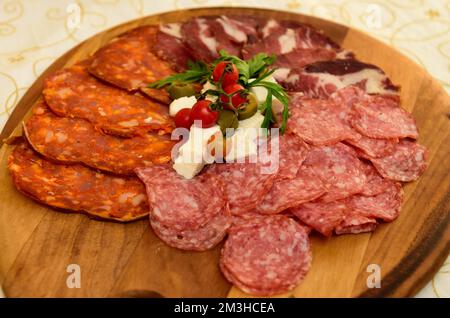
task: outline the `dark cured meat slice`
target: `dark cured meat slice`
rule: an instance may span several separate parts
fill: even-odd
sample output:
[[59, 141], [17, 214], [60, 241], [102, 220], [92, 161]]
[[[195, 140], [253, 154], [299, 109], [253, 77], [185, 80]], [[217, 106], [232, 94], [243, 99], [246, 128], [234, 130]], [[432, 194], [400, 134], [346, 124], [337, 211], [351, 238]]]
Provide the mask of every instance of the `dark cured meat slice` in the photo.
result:
[[340, 225], [348, 211], [348, 208], [346, 200], [339, 201], [325, 202], [319, 200], [319, 201], [305, 203], [297, 207], [288, 210], [301, 221], [323, 235], [327, 236], [331, 236], [335, 228]]
[[392, 84], [392, 83], [383, 71], [375, 65], [364, 63], [354, 59], [337, 59], [333, 60], [321, 61], [306, 65], [303, 69], [291, 71], [288, 75], [294, 80], [293, 76], [297, 75], [296, 80], [286, 83], [286, 88], [291, 91], [302, 92], [307, 96], [314, 98], [326, 98], [338, 90], [351, 85], [354, 85], [360, 88], [365, 92], [369, 94], [377, 94], [398, 95], [399, 87]]
[[317, 176], [324, 182], [327, 193], [320, 199], [324, 201], [332, 201], [345, 198], [353, 194], [362, 192], [365, 186], [366, 178], [363, 165], [356, 155], [353, 149], [341, 143], [331, 146], [313, 147], [304, 162], [304, 166], [312, 167]]
[[311, 168], [305, 167], [301, 167], [295, 178], [276, 181], [270, 191], [266, 195], [262, 203], [256, 208], [257, 212], [264, 214], [274, 214], [279, 213], [291, 207], [294, 207], [306, 202], [316, 199], [325, 193], [325, 188], [323, 183], [316, 175]]
[[223, 240], [231, 223], [231, 218], [227, 207], [224, 207], [221, 212], [210, 220], [206, 224], [199, 228], [194, 230], [188, 230], [180, 231], [163, 225], [159, 222], [153, 219], [150, 220], [152, 228], [160, 239], [170, 246], [183, 250], [204, 251], [212, 248]]
[[172, 68], [178, 72], [182, 72], [186, 70], [187, 66], [189, 60], [194, 60], [190, 53], [188, 48], [182, 40], [181, 33], [181, 23], [172, 23], [160, 25], [159, 30], [157, 33], [157, 39], [155, 45], [151, 49], [157, 56], [166, 61], [170, 64]]
[[424, 146], [408, 140], [401, 140], [396, 146], [394, 150], [387, 156], [382, 158], [370, 158], [375, 167], [382, 176], [389, 179], [398, 181], [407, 182], [415, 180], [424, 172], [427, 166], [426, 162], [428, 153], [426, 148]]
[[184, 23], [181, 28], [182, 37], [184, 41], [189, 48], [191, 54], [196, 60], [200, 60], [206, 62], [210, 62], [219, 57], [218, 51], [223, 50], [232, 55], [241, 56], [241, 51], [242, 45], [248, 41], [248, 36], [256, 37], [256, 22], [252, 19], [236, 19], [232, 17], [227, 17], [223, 16], [219, 17], [210, 16], [208, 17], [202, 17], [194, 18]]
[[310, 267], [312, 258], [308, 236], [304, 227], [287, 217], [279, 215], [265, 218], [260, 223], [253, 226], [240, 227], [230, 232], [222, 250], [220, 265], [222, 272], [229, 281], [245, 292], [260, 296], [268, 296], [278, 294], [293, 289], [304, 278]]
[[99, 78], [119, 87], [130, 91], [146, 86], [150, 83], [171, 75], [173, 71], [170, 66], [155, 55], [150, 51], [157, 42], [157, 35], [158, 27], [154, 26], [144, 26], [132, 30], [122, 35], [100, 49], [94, 54], [91, 65], [89, 67], [89, 72]]
[[382, 219], [383, 221], [390, 222], [397, 218], [399, 214], [403, 200], [403, 191], [400, 183], [396, 182], [392, 182], [388, 188], [383, 193], [373, 196], [354, 195], [349, 200], [349, 206], [351, 210], [356, 212], [363, 216], [370, 218]]
[[335, 232], [337, 235], [348, 234], [357, 234], [367, 232], [371, 232], [375, 230], [377, 225], [376, 220], [372, 218], [368, 218], [357, 213], [351, 213], [346, 214], [343, 221], [335, 228]]
[[362, 99], [354, 104], [353, 113], [350, 121], [352, 126], [361, 134], [373, 138], [400, 138], [409, 137], [414, 139], [418, 138], [418, 131], [414, 120], [410, 113], [398, 106], [391, 98], [380, 96], [371, 96], [368, 98]]
[[309, 146], [300, 138], [294, 134], [286, 133], [285, 135], [279, 136], [279, 167], [278, 171], [277, 180], [284, 179], [291, 179], [295, 177], [299, 169], [306, 157], [309, 150]]
[[143, 136], [138, 136], [131, 138], [121, 138], [105, 134], [97, 130], [86, 120], [73, 118], [59, 117], [50, 111], [43, 101], [39, 101], [33, 110], [33, 115], [24, 126], [25, 135], [34, 149], [42, 155], [55, 160], [68, 163], [83, 163], [88, 166], [117, 174], [134, 175], [134, 169], [160, 163], [168, 163], [171, 159], [171, 149], [175, 143], [167, 135], [163, 136], [149, 133]]
[[86, 72], [85, 62], [58, 71], [49, 76], [45, 81], [43, 94], [50, 109], [58, 115], [66, 117], [87, 119], [97, 128], [106, 132], [126, 136], [141, 135], [153, 130], [162, 130], [169, 133], [173, 128], [173, 120], [169, 117], [167, 107], [149, 100], [141, 96], [128, 93], [97, 80]]
[[371, 163], [363, 162], [364, 169], [366, 177], [366, 182], [362, 191], [360, 195], [369, 196], [374, 196], [385, 192], [388, 188], [392, 186], [393, 181], [383, 178], [376, 170]]
[[262, 201], [272, 186], [277, 175], [276, 173], [268, 174], [263, 173], [263, 163], [259, 162], [257, 163], [236, 163], [214, 164], [209, 167], [207, 171], [220, 177], [225, 184], [225, 190], [230, 209], [232, 215], [242, 215], [255, 209]]
[[8, 158], [8, 167], [14, 183], [19, 191], [29, 196], [35, 200], [50, 206], [80, 212], [84, 212], [94, 217], [125, 222], [132, 221], [148, 215], [149, 210], [144, 185], [136, 178], [120, 178], [97, 172], [81, 165], [70, 165], [56, 164], [47, 160], [34, 152], [28, 144], [24, 142], [17, 145]]
[[177, 174], [171, 165], [155, 165], [144, 168], [136, 169], [136, 173], [146, 186], [149, 202], [152, 208], [150, 217], [161, 224], [175, 231], [197, 230], [209, 222], [225, 208], [226, 204], [226, 200], [224, 196], [224, 185], [220, 178], [210, 173], [203, 173], [192, 179], [187, 179]]
[[287, 125], [288, 129], [299, 136], [308, 143], [316, 145], [330, 145], [348, 138], [352, 137], [352, 130], [341, 117], [341, 108], [331, 100], [310, 99], [298, 95], [294, 95], [290, 103], [290, 115]]

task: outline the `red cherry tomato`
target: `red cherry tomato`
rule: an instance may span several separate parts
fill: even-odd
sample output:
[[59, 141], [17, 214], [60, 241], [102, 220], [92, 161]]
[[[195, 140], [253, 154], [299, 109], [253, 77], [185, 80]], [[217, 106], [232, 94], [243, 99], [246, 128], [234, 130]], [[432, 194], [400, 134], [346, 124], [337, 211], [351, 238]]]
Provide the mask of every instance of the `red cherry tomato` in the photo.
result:
[[219, 112], [211, 109], [210, 104], [211, 106], [211, 101], [207, 100], [201, 100], [194, 104], [194, 105], [191, 111], [190, 118], [192, 122], [199, 120], [201, 121], [201, 127], [204, 128], [208, 128], [214, 126], [217, 121], [219, 117]]
[[174, 120], [176, 127], [181, 127], [189, 129], [191, 126], [193, 122], [190, 117], [191, 111], [191, 109], [187, 108], [183, 108], [177, 112], [174, 118]]
[[[227, 86], [223, 89], [225, 93], [230, 94], [234, 94], [231, 98], [231, 104], [232, 104], [234, 108], [238, 108], [241, 105], [247, 101], [247, 96], [244, 95], [246, 94], [241, 93], [237, 93], [238, 91], [245, 90], [243, 86], [238, 84], [235, 84]], [[223, 103], [230, 103], [229, 97], [223, 94], [220, 98]]]
[[[226, 61], [222, 61], [217, 64], [213, 71], [212, 76], [214, 82], [219, 82], [221, 78], [222, 76], [222, 88], [230, 85], [235, 84], [238, 82], [239, 74], [237, 69], [235, 65], [230, 62]], [[225, 72], [224, 76], [221, 75]]]

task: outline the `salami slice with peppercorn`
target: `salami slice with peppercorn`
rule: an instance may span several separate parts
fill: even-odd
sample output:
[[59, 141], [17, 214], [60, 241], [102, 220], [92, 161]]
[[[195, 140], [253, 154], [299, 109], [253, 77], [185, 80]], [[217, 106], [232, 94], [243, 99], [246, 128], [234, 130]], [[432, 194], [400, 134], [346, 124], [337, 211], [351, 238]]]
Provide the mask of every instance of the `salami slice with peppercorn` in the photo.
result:
[[260, 296], [270, 296], [291, 290], [300, 283], [310, 268], [312, 258], [307, 231], [295, 221], [285, 216], [279, 215], [265, 218], [252, 226], [236, 227], [229, 234], [221, 253], [220, 266], [222, 272], [229, 281], [245, 292]]

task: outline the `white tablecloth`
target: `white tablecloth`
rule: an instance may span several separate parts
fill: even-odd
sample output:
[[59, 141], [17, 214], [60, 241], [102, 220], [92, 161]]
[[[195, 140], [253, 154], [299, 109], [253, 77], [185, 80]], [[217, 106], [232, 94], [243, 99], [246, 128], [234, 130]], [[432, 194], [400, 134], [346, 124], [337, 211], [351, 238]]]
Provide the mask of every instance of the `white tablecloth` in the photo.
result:
[[[252, 6], [279, 9], [309, 14], [336, 21], [364, 31], [395, 47], [427, 69], [430, 74], [440, 81], [445, 88], [450, 92], [450, 1], [412, 0], [349, 0], [343, 1], [329, 0], [321, 1], [305, 0], [229, 1], [219, 0], [168, 0], [164, 1], [146, 0], [0, 0], [0, 130], [4, 126], [10, 114], [21, 97], [40, 74], [58, 57], [81, 41], [94, 34], [118, 24], [143, 16], [166, 11], [190, 7], [211, 6]], [[450, 297], [450, 257], [434, 279], [416, 296], [421, 297]]]

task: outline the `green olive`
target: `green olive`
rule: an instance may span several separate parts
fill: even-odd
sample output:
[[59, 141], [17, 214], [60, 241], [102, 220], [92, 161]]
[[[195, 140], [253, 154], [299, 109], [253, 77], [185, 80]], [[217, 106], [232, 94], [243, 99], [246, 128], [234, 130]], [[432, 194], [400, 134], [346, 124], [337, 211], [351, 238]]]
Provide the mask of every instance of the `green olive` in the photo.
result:
[[238, 119], [241, 120], [247, 119], [253, 116], [257, 111], [258, 107], [258, 103], [256, 98], [253, 94], [249, 94], [248, 97], [248, 101], [242, 109], [239, 109], [238, 114]]
[[226, 131], [226, 128], [232, 128], [236, 129], [239, 125], [239, 121], [237, 116], [233, 111], [227, 110], [222, 110], [220, 113], [219, 119], [218, 120], [218, 124], [225, 135]]
[[182, 97], [186, 97], [195, 95], [196, 93], [194, 86], [191, 84], [182, 84], [178, 83], [176, 84], [172, 84], [167, 90], [169, 94], [172, 99], [177, 99]]

